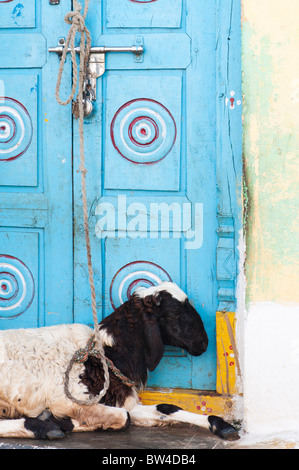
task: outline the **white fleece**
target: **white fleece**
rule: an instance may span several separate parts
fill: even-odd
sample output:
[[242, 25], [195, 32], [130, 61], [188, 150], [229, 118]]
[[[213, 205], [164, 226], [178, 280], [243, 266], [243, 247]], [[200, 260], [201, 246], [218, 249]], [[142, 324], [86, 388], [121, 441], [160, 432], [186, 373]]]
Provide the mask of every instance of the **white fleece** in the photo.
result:
[[[31, 329], [21, 329], [0, 331], [0, 400], [7, 402], [14, 407], [19, 413], [29, 416], [36, 416], [46, 408], [51, 409], [56, 416], [61, 415], [70, 405], [70, 401], [64, 393], [64, 378], [66, 369], [72, 356], [79, 349], [85, 347], [93, 332], [88, 326], [80, 324], [69, 324]], [[86, 394], [87, 388], [79, 382], [79, 376], [83, 371], [84, 365], [75, 363], [70, 374], [69, 389], [72, 395], [80, 399], [85, 399], [90, 396]], [[112, 339], [103, 331], [103, 343], [113, 345]]]

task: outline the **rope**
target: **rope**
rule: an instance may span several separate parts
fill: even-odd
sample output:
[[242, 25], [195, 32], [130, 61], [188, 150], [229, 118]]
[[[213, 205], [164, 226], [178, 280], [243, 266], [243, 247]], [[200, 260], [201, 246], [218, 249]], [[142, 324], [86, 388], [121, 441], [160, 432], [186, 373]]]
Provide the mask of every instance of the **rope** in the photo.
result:
[[[56, 100], [62, 105], [66, 105], [73, 101], [78, 83], [78, 91], [76, 103], [78, 107], [79, 123], [80, 151], [80, 161], [81, 183], [84, 223], [85, 241], [87, 254], [88, 274], [91, 293], [91, 301], [95, 332], [98, 345], [98, 352], [103, 364], [104, 374], [104, 386], [98, 396], [86, 401], [78, 400], [70, 394], [68, 389], [69, 381], [69, 375], [73, 365], [76, 360], [74, 355], [70, 362], [65, 374], [65, 392], [68, 397], [78, 404], [91, 404], [99, 402], [101, 398], [105, 395], [109, 387], [109, 373], [107, 361], [99, 335], [99, 328], [97, 316], [96, 300], [91, 253], [90, 237], [89, 233], [88, 216], [86, 189], [86, 175], [87, 171], [85, 167], [84, 140], [83, 127], [84, 109], [83, 98], [84, 82], [86, 74], [86, 70], [90, 52], [91, 44], [91, 39], [90, 34], [85, 24], [85, 20], [88, 10], [89, 0], [85, 0], [84, 12], [81, 14], [82, 7], [77, 0], [73, 0], [74, 10], [70, 12], [65, 16], [64, 21], [71, 26], [67, 36], [61, 59], [55, 93]], [[73, 77], [72, 88], [69, 97], [64, 101], [61, 100], [59, 94], [62, 75], [68, 49], [69, 47], [71, 51], [71, 57], [73, 68]], [[79, 85], [78, 82], [78, 69], [76, 60], [75, 43], [76, 33], [80, 33]]]
[[[95, 336], [93, 335], [89, 340], [86, 347], [76, 351], [73, 357], [73, 361], [79, 363], [85, 363], [90, 355], [101, 359], [101, 354], [99, 350], [95, 349]], [[132, 381], [122, 374], [120, 370], [114, 365], [113, 361], [106, 357], [106, 360], [108, 364], [109, 369], [113, 372], [115, 376], [119, 378], [123, 383], [129, 387], [136, 386], [136, 382]]]

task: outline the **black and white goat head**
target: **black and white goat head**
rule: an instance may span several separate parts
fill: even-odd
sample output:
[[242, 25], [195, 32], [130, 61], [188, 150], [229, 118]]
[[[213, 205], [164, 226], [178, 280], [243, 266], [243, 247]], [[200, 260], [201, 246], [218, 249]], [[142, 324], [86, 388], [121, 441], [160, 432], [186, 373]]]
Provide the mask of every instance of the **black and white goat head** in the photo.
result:
[[[175, 346], [184, 349], [192, 355], [199, 356], [205, 352], [208, 346], [208, 338], [201, 318], [189, 301], [185, 293], [176, 284], [165, 282], [157, 286], [137, 290], [131, 298], [100, 323], [100, 335], [106, 357], [112, 362], [114, 370], [110, 370], [110, 386], [100, 403], [85, 406], [72, 402], [64, 393], [63, 380], [65, 371], [73, 354], [80, 348], [84, 348], [93, 333], [91, 329], [85, 325], [64, 325], [27, 330], [7, 330], [0, 333], [0, 339], [6, 355], [10, 357], [10, 361], [15, 361], [14, 368], [18, 373], [10, 376], [6, 364], [0, 362], [0, 402], [2, 409], [7, 409], [6, 416], [17, 417], [10, 426], [8, 420], [0, 420], [0, 437], [25, 437], [56, 438], [63, 437], [66, 431], [88, 431], [98, 429], [124, 429], [131, 423], [142, 426], [157, 426], [175, 422], [185, 422], [208, 428], [214, 433], [226, 439], [238, 439], [237, 431], [220, 417], [203, 415], [187, 412], [176, 406], [164, 404], [149, 406], [141, 405], [138, 398], [138, 390], [146, 385], [148, 370], [153, 372], [162, 358], [165, 345]], [[101, 360], [91, 354], [84, 364], [78, 365], [72, 376], [70, 386], [76, 394], [95, 396], [102, 390], [104, 382], [104, 374]], [[34, 356], [33, 363], [39, 362], [42, 374], [25, 359]], [[133, 386], [124, 383], [115, 369], [136, 385]], [[30, 383], [34, 384], [36, 392], [30, 392]], [[40, 390], [35, 386], [40, 382]], [[45, 381], [45, 369], [48, 375]], [[22, 353], [15, 352], [19, 348]], [[47, 349], [51, 347], [51, 355]]]
[[[154, 337], [160, 354], [159, 361], [161, 360], [165, 345], [175, 346], [184, 349], [190, 354], [194, 356], [198, 356], [204, 353], [208, 346], [208, 338], [201, 317], [189, 301], [186, 294], [173, 283], [165, 282], [156, 287], [150, 288], [137, 291], [136, 297], [143, 300], [144, 323], [145, 335], [149, 337], [149, 344]], [[152, 370], [158, 365], [154, 363], [154, 366]]]

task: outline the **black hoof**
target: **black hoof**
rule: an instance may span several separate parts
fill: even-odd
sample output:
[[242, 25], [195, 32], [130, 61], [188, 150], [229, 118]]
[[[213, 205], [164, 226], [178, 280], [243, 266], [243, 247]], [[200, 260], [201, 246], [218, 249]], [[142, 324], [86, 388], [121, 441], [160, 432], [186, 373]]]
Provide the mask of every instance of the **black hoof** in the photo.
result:
[[52, 440], [57, 439], [61, 439], [65, 437], [65, 433], [72, 431], [73, 425], [70, 418], [60, 418], [62, 419], [55, 418], [49, 410], [44, 410], [38, 417], [32, 418], [26, 417], [24, 423], [24, 427], [32, 432], [33, 432], [35, 439], [48, 439]]
[[208, 417], [208, 420], [210, 424], [210, 431], [214, 434], [226, 440], [231, 440], [229, 441], [241, 439], [240, 438], [240, 437], [236, 428], [235, 428], [231, 425], [223, 420], [222, 418], [213, 415]]
[[63, 439], [65, 437], [65, 433], [63, 432], [59, 429], [50, 429], [46, 434], [47, 439], [52, 440]]

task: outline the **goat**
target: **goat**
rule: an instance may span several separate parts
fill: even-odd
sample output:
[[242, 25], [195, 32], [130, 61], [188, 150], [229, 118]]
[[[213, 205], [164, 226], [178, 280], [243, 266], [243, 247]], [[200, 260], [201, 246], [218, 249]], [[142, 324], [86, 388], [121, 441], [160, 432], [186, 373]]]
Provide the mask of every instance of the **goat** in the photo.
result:
[[[163, 355], [164, 345], [176, 346], [195, 356], [203, 355], [208, 345], [208, 339], [201, 317], [189, 302], [185, 293], [176, 284], [165, 282], [157, 286], [137, 290], [132, 297], [99, 324], [100, 337], [106, 355], [124, 376], [130, 379], [135, 385], [123, 383], [117, 374], [110, 370], [110, 387], [99, 403], [87, 405], [75, 402], [66, 396], [64, 389], [65, 372], [73, 355], [77, 350], [86, 346], [93, 332], [86, 324], [68, 324], [29, 329], [4, 330], [0, 332], [0, 437], [20, 437], [54, 439], [64, 437], [65, 433], [71, 431], [92, 431], [98, 429], [125, 430], [130, 423], [141, 426], [156, 426], [177, 422], [186, 422], [207, 428], [220, 437], [231, 440], [239, 437], [236, 429], [219, 417], [201, 415], [185, 411], [174, 405], [163, 404], [146, 406], [140, 404], [138, 397], [138, 389], [146, 385], [148, 370], [153, 371], [159, 363]], [[98, 394], [103, 389], [104, 375], [101, 359], [90, 354], [84, 363], [74, 363], [69, 376], [69, 391], [75, 398], [83, 400]]]

